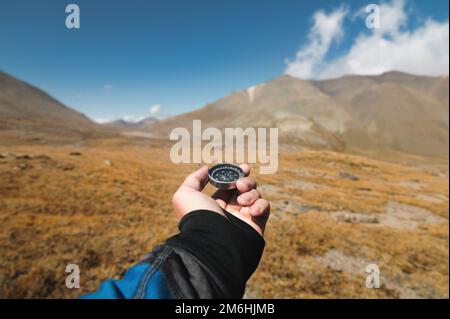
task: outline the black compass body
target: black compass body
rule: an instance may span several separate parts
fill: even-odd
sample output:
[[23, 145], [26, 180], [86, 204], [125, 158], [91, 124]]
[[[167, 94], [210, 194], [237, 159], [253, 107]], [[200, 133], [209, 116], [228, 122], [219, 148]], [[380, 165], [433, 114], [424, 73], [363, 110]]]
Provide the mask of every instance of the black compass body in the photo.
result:
[[238, 166], [231, 164], [225, 163], [221, 163], [210, 168], [208, 174], [210, 183], [218, 188], [223, 189], [231, 189], [236, 188], [236, 181], [240, 178], [244, 176], [243, 170]]

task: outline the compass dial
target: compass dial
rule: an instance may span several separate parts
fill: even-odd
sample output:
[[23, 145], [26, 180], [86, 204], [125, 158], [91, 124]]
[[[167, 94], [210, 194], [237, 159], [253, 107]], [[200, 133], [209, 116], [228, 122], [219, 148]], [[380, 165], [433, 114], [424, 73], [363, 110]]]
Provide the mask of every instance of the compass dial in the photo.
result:
[[226, 169], [220, 169], [214, 172], [213, 177], [215, 180], [223, 182], [227, 182], [236, 181], [238, 178], [239, 180], [239, 175], [236, 171], [228, 169], [224, 168]]
[[238, 166], [231, 164], [224, 163], [213, 166], [209, 171], [209, 180], [212, 184], [218, 188], [225, 189], [231, 189], [236, 187], [236, 181], [240, 178], [244, 176], [242, 169]]

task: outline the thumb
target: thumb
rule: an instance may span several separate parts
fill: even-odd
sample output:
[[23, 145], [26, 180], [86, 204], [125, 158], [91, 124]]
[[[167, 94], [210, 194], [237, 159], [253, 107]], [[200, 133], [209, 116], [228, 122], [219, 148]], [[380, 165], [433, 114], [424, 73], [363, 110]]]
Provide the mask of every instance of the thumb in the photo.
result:
[[200, 191], [202, 191], [208, 182], [208, 166], [205, 165], [196, 171], [187, 176], [182, 185], [183, 186], [193, 190]]

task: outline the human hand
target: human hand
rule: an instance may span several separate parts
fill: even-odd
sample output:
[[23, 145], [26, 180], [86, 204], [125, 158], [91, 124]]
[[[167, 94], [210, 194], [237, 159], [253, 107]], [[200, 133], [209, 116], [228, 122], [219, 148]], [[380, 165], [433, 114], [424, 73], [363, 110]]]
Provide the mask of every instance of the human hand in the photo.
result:
[[187, 176], [183, 183], [174, 194], [172, 198], [172, 203], [176, 213], [177, 217], [181, 219], [185, 215], [195, 210], [209, 210], [224, 215], [222, 208], [248, 224], [256, 230], [259, 234], [263, 235], [266, 223], [270, 213], [270, 205], [268, 201], [262, 198], [260, 193], [256, 189], [256, 184], [255, 180], [249, 177], [250, 169], [247, 164], [240, 165], [244, 173], [244, 177], [238, 180], [236, 184], [237, 188], [230, 190], [218, 190], [211, 196], [201, 192], [208, 182], [208, 166], [204, 166], [196, 171]]

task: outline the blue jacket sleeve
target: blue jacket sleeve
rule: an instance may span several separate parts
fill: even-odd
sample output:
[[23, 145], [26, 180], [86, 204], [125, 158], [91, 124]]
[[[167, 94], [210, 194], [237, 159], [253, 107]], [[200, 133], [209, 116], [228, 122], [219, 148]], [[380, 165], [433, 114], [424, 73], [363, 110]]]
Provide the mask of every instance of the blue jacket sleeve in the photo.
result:
[[167, 284], [165, 276], [160, 270], [148, 263], [143, 262], [128, 269], [122, 279], [118, 280], [107, 280], [103, 282], [98, 290], [94, 292], [80, 297], [83, 299], [129, 299], [133, 298], [158, 299], [172, 299], [173, 296]]

